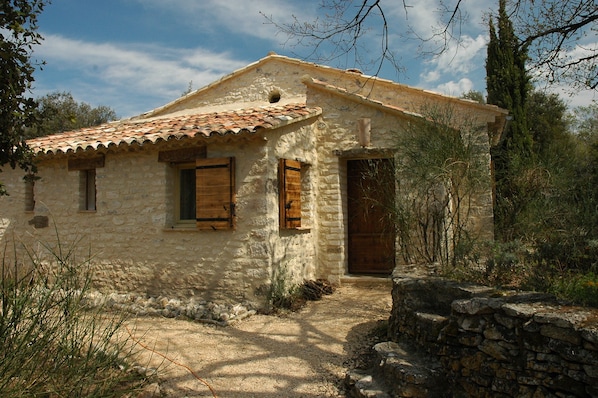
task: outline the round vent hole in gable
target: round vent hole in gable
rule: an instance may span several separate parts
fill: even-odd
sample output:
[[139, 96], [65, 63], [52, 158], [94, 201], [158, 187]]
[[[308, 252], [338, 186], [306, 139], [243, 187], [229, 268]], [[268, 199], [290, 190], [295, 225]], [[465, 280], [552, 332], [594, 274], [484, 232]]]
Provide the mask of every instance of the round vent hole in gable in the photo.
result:
[[279, 102], [281, 98], [281, 93], [277, 90], [273, 90], [275, 91], [270, 92], [269, 97], [269, 103], [275, 103]]

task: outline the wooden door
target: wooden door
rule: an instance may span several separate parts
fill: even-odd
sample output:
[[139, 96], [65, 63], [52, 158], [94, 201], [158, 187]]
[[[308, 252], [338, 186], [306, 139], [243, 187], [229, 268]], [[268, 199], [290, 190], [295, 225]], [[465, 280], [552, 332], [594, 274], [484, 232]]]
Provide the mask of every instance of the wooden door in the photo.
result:
[[390, 274], [395, 266], [395, 229], [391, 221], [389, 204], [394, 202], [394, 180], [393, 163], [391, 159], [361, 159], [359, 160], [349, 160], [347, 165], [348, 225], [348, 266], [350, 274]]

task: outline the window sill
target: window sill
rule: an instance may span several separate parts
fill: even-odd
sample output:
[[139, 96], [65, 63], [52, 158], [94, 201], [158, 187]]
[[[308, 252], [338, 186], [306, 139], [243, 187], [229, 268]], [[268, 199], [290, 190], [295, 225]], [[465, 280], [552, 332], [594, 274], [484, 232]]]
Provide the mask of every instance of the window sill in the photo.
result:
[[294, 228], [294, 230], [301, 231], [309, 231], [313, 228], [310, 226], [306, 226], [304, 227], [300, 227]]
[[198, 230], [195, 224], [175, 224], [170, 227], [164, 228], [163, 231], [166, 232], [194, 232], [198, 231]]
[[97, 210], [78, 210], [78, 213], [82, 213], [86, 214], [91, 213], [97, 213]]
[[306, 226], [304, 227], [286, 228], [281, 229], [281, 231], [286, 231], [291, 232], [295, 231], [296, 232], [311, 232], [312, 227], [310, 226]]

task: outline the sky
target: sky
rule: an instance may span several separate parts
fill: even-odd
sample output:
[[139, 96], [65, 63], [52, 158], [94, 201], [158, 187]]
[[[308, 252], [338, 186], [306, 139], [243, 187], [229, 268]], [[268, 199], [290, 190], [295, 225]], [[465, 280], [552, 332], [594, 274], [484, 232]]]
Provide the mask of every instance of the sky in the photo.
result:
[[[33, 94], [36, 98], [52, 92], [70, 92], [76, 100], [94, 106], [104, 105], [114, 109], [120, 119], [135, 116], [173, 101], [191, 88], [195, 90], [266, 56], [269, 52], [341, 68], [357, 68], [370, 75], [377, 73], [375, 67], [355, 63], [349, 56], [326, 60], [310, 57], [314, 47], [298, 45], [281, 32], [269, 19], [281, 24], [291, 23], [295, 17], [298, 21], [313, 21], [324, 16], [319, 0], [52, 0], [39, 17], [38, 28], [45, 41], [34, 50], [33, 60], [46, 62], [36, 73]], [[466, 1], [461, 4], [468, 18], [460, 27], [460, 43], [450, 42], [448, 51], [437, 57], [429, 55], [412, 36], [428, 36], [438, 16], [436, 8], [437, 0], [414, 0], [406, 3], [410, 6], [405, 10], [402, 1], [383, 0], [390, 21], [389, 46], [399, 61], [401, 70], [386, 63], [377, 76], [412, 86], [455, 96], [471, 90], [485, 92], [485, 61], [488, 38], [486, 17], [495, 1]], [[379, 34], [380, 20], [374, 20], [371, 32], [362, 43], [366, 56], [379, 54], [381, 43]], [[593, 97], [593, 92], [577, 92], [575, 96], [562, 96], [570, 106], [588, 105]]]

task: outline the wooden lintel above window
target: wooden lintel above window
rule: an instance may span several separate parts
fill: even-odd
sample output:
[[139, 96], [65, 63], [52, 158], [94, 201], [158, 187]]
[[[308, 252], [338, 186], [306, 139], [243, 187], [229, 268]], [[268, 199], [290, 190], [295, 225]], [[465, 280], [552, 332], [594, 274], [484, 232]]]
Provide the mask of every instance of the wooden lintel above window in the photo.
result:
[[105, 158], [103, 154], [86, 157], [72, 157], [68, 159], [68, 171], [87, 170], [95, 169], [104, 167], [105, 162]]
[[395, 154], [397, 150], [390, 148], [352, 148], [354, 149], [342, 150], [333, 150], [333, 155], [342, 158], [358, 159], [379, 158], [392, 158]]
[[196, 159], [207, 158], [207, 149], [204, 145], [200, 147], [184, 148], [170, 150], [160, 151], [158, 155], [158, 161], [161, 162], [176, 163], [180, 163], [195, 162]]

